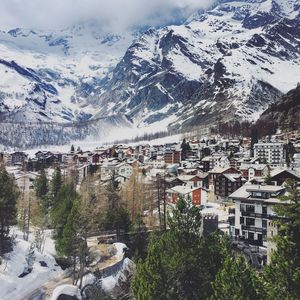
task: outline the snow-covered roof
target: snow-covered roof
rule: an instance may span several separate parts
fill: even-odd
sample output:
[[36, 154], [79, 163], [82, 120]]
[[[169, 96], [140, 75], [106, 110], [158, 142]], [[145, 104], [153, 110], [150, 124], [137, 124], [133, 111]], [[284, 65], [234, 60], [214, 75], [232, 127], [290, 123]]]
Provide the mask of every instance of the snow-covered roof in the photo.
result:
[[[232, 182], [236, 182], [237, 179], [242, 177], [241, 174], [223, 174], [224, 178], [225, 177]], [[246, 180], [243, 178], [242, 178], [242, 179]]]
[[208, 172], [211, 173], [222, 173], [231, 168], [229, 167], [225, 168], [221, 167], [215, 167], [210, 171]]
[[197, 188], [190, 187], [184, 186], [176, 186], [174, 187], [173, 187], [167, 190], [168, 193], [176, 193], [184, 195], [188, 194], [196, 190], [200, 189], [199, 187]]
[[273, 177], [274, 177], [280, 174], [281, 173], [286, 172], [290, 174], [299, 178], [300, 180], [300, 177], [294, 172], [290, 170], [286, 169], [281, 169], [277, 168], [275, 169], [270, 172], [270, 176]]
[[[250, 192], [254, 192], [255, 191], [259, 192], [277, 193], [285, 189], [281, 186], [267, 185], [254, 185], [246, 183], [246, 184], [241, 187], [230, 195], [229, 197], [234, 199], [243, 198], [250, 200], [251, 200], [250, 196]], [[268, 199], [260, 199], [260, 201], [264, 201]], [[271, 201], [270, 199], [269, 203]]]
[[196, 177], [201, 178], [196, 175], [181, 175], [177, 177], [179, 180], [184, 181], [190, 181], [194, 178]]
[[240, 169], [248, 169], [252, 168], [256, 170], [262, 170], [267, 167], [267, 164], [242, 164], [240, 167]]

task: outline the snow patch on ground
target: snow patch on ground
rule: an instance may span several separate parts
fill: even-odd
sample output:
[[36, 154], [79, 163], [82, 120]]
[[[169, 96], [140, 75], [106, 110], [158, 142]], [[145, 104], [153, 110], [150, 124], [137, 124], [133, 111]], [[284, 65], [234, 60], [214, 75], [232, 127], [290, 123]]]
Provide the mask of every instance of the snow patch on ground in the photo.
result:
[[[16, 243], [12, 252], [5, 255], [2, 265], [0, 267], [0, 300], [14, 300], [21, 299], [34, 290], [53, 278], [60, 276], [63, 272], [60, 267], [56, 263], [54, 257], [49, 253], [53, 251], [52, 244], [48, 239], [47, 245], [45, 248], [44, 254], [40, 253], [36, 248], [35, 251], [36, 258], [34, 263], [32, 272], [23, 278], [17, 277], [23, 272], [26, 265], [25, 260], [26, 255], [30, 246], [30, 242], [25, 241], [20, 238], [19, 232], [16, 239]], [[48, 267], [42, 267], [39, 262], [42, 261], [46, 263]]]
[[81, 296], [79, 288], [73, 285], [60, 285], [62, 286], [58, 286], [54, 291], [52, 295], [51, 300], [56, 300], [61, 294], [66, 295], [74, 297], [74, 296], [78, 298], [79, 299], [81, 299]]

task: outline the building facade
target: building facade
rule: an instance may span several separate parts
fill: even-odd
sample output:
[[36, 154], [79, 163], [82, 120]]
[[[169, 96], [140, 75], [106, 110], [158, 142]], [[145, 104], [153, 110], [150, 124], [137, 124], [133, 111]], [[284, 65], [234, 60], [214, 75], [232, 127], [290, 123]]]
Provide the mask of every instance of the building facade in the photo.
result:
[[272, 166], [276, 166], [283, 165], [284, 163], [284, 147], [283, 143], [256, 143], [258, 144], [254, 144], [254, 156], [255, 158], [259, 158], [261, 162], [268, 164]]
[[279, 197], [285, 193], [285, 189], [283, 186], [265, 185], [254, 185], [246, 184], [229, 196], [235, 203], [235, 212], [234, 225], [231, 226], [230, 231], [231, 235], [236, 238], [247, 241], [250, 244], [261, 246], [267, 246], [267, 234], [269, 221], [276, 219], [274, 208], [275, 204], [281, 203]]

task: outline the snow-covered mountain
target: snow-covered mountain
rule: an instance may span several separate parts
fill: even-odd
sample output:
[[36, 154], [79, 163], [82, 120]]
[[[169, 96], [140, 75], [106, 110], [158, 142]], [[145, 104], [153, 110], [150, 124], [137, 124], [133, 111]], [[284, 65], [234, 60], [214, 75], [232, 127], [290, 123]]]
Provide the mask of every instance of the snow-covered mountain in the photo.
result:
[[[78, 24], [63, 30], [49, 31], [16, 29], [0, 33], [0, 143], [29, 146], [47, 143], [62, 143], [75, 139], [81, 139], [91, 134], [100, 135], [111, 126], [131, 126], [159, 128], [159, 126], [173, 128], [212, 124], [237, 119], [255, 120], [269, 105], [277, 100], [282, 94], [295, 87], [300, 78], [300, 5], [298, 0], [219, 0], [213, 8], [205, 12], [197, 11], [183, 24], [148, 30], [143, 34], [133, 32], [118, 34], [105, 34], [95, 21]], [[8, 136], [14, 137], [14, 141], [9, 141]]]
[[64, 30], [52, 31], [44, 31], [26, 30], [17, 28], [6, 32], [0, 32], [0, 119], [12, 121], [53, 122], [63, 122], [85, 120], [93, 116], [94, 108], [86, 102], [86, 96], [92, 97], [94, 89], [100, 85], [101, 80], [120, 60], [127, 48], [135, 37], [135, 33], [125, 33], [121, 35], [103, 33], [96, 22], [77, 24]]
[[251, 0], [229, 1], [222, 0], [212, 9], [204, 13], [198, 12], [189, 18], [184, 25], [166, 27], [158, 30], [150, 29], [130, 46], [122, 60], [106, 79], [104, 85], [98, 88], [99, 99], [93, 98], [99, 106], [98, 116], [119, 113], [129, 115], [140, 127], [164, 120], [172, 127], [189, 126], [229, 121], [233, 118], [255, 120], [273, 102], [277, 100], [283, 93], [294, 87], [300, 79], [300, 6], [298, 0]]

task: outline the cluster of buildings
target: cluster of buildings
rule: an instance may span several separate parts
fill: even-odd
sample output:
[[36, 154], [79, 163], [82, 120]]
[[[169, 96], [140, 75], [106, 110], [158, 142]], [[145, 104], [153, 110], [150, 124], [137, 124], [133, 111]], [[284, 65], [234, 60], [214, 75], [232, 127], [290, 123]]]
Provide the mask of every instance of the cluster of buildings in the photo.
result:
[[117, 145], [97, 148], [92, 151], [73, 150], [66, 153], [59, 153], [48, 151], [38, 151], [31, 159], [25, 152], [0, 153], [0, 159], [15, 176], [18, 184], [22, 189], [32, 189], [40, 168], [45, 168], [50, 171], [59, 166], [66, 177], [71, 169], [76, 175], [78, 186], [87, 175], [97, 173], [100, 179], [104, 184], [114, 173], [119, 182], [123, 184], [136, 172], [147, 178], [147, 182], [154, 182], [158, 177], [164, 182], [163, 187], [164, 199], [171, 205], [177, 202], [179, 197], [190, 198], [194, 205], [202, 206], [206, 227], [210, 227], [209, 220], [228, 232], [242, 249], [246, 244], [267, 249], [272, 244], [268, 241], [274, 232], [273, 221], [276, 216], [274, 210], [274, 205], [280, 202], [280, 197], [286, 193], [284, 183], [289, 178], [300, 183], [300, 144], [295, 141], [287, 143], [278, 140], [265, 142], [261, 141], [251, 146], [251, 140], [246, 138], [239, 140], [227, 140], [219, 138], [206, 139], [200, 140], [193, 140], [155, 145], [144, 144], [135, 146], [125, 145]]

